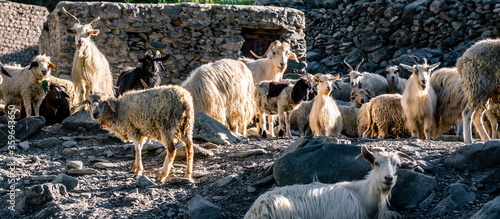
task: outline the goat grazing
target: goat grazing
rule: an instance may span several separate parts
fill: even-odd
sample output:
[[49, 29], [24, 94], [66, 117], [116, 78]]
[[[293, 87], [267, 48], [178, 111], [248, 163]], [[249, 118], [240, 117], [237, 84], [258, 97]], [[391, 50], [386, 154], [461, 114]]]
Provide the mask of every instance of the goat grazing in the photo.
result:
[[[307, 74], [303, 76], [293, 85], [288, 82], [280, 82], [264, 81], [259, 83], [256, 87], [255, 94], [256, 108], [256, 112], [259, 118], [259, 121], [257, 125], [257, 129], [263, 136], [267, 136], [265, 129], [265, 118], [268, 114], [268, 124], [271, 137], [275, 137], [273, 129], [273, 120], [272, 115], [278, 114], [279, 118], [279, 136], [285, 136], [289, 138], [292, 138], [290, 131], [290, 114], [301, 102], [306, 100], [309, 98], [309, 94], [314, 90], [314, 85], [312, 79], [312, 75]], [[283, 131], [283, 122], [285, 122], [285, 131]]]
[[141, 79], [146, 83], [148, 87], [156, 87], [160, 85], [161, 80], [160, 73], [165, 71], [163, 66], [161, 62], [167, 60], [170, 56], [168, 55], [162, 58], [160, 52], [158, 51], [154, 54], [151, 50], [147, 50], [139, 61], [141, 65], [131, 70], [121, 73], [117, 81], [118, 90], [115, 95], [118, 96], [129, 90], [146, 89], [141, 83]]
[[193, 144], [192, 140], [194, 121], [194, 112], [191, 94], [186, 90], [178, 86], [160, 86], [146, 90], [129, 91], [118, 98], [114, 98], [101, 93], [95, 93], [89, 96], [90, 97], [81, 104], [91, 104], [91, 112], [92, 118], [120, 136], [123, 141], [132, 141], [135, 146], [135, 161], [132, 169], [138, 176], [142, 175], [143, 169], [141, 155], [142, 148], [146, 138], [149, 140], [159, 140], [167, 150], [168, 154], [165, 156], [165, 160], [158, 179], [163, 182], [169, 174], [171, 168], [175, 157], [176, 151], [174, 140], [180, 138], [186, 146], [187, 158], [187, 167], [185, 175], [186, 178], [191, 178], [193, 161]]
[[317, 182], [305, 185], [293, 185], [281, 187], [265, 193], [258, 198], [246, 214], [244, 219], [271, 218], [275, 219], [304, 218], [346, 218], [357, 219], [376, 218], [380, 219], [391, 218], [395, 216], [399, 216], [398, 212], [389, 211], [387, 206], [391, 191], [397, 180], [397, 169], [414, 169], [417, 165], [415, 160], [409, 156], [401, 152], [387, 152], [383, 149], [374, 147], [371, 151], [362, 145], [361, 152], [355, 159], [363, 157], [373, 168], [363, 180], [355, 181], [347, 181], [334, 184], [325, 184]]
[[407, 126], [413, 136], [416, 130], [418, 138], [427, 140], [431, 139], [432, 135], [436, 130], [436, 127], [434, 115], [436, 108], [437, 97], [434, 90], [430, 84], [430, 73], [441, 64], [439, 62], [432, 65], [427, 65], [427, 61], [424, 57], [424, 64], [419, 64], [416, 57], [412, 56], [416, 65], [410, 66], [401, 63], [400, 65], [412, 73], [409, 79], [402, 98], [401, 102], [407, 121]]
[[181, 85], [192, 94], [194, 107], [195, 112], [202, 112], [214, 119], [225, 125], [232, 131], [240, 132], [246, 137], [246, 127], [251, 121], [254, 115], [255, 107], [254, 94], [255, 86], [253, 82], [252, 73], [243, 62], [230, 59], [223, 59], [213, 63], [209, 63], [201, 66], [191, 72], [190, 76]]
[[359, 108], [364, 104], [368, 102], [369, 102], [372, 97], [369, 91], [367, 90], [355, 88], [353, 88], [350, 96], [351, 101], [349, 104], [349, 106]]
[[358, 72], [360, 66], [364, 60], [364, 58], [357, 66], [355, 70], [344, 59], [344, 63], [347, 65], [350, 70], [348, 74], [350, 77], [350, 85], [354, 88], [361, 88], [369, 91], [373, 98], [374, 97], [383, 94], [387, 93], [388, 88], [388, 84], [386, 79], [382, 76], [377, 74], [365, 72]]
[[407, 83], [407, 79], [401, 78], [399, 76], [399, 72], [400, 70], [398, 66], [389, 66], [385, 68], [386, 78], [386, 80], [388, 84], [388, 93], [394, 93], [403, 94], [404, 91]]
[[91, 36], [95, 36], [99, 34], [99, 30], [93, 29], [91, 25], [96, 21], [99, 20], [99, 17], [95, 18], [87, 24], [81, 24], [79, 20], [73, 15], [68, 12], [63, 8], [63, 12], [69, 16], [77, 22], [72, 28], [67, 28], [66, 32], [74, 36], [75, 38], [76, 49], [73, 61], [72, 75], [75, 86], [75, 90], [78, 96], [78, 102], [81, 102], [94, 92], [101, 92], [114, 97], [113, 79], [107, 59], [99, 50], [91, 40]]
[[406, 117], [403, 111], [403, 108], [401, 103], [402, 97], [400, 94], [384, 94], [371, 99], [368, 107], [367, 120], [369, 124], [367, 128], [363, 133], [362, 137], [383, 138], [397, 138], [408, 137], [412, 134], [406, 125]]
[[64, 92], [62, 88], [66, 89], [64, 86], [56, 83], [50, 83], [46, 94], [40, 106], [40, 115], [45, 118], [45, 125], [52, 125], [56, 123], [60, 123], [66, 118], [70, 116], [70, 109], [68, 101], [69, 95]]
[[319, 73], [314, 76], [314, 80], [318, 83], [318, 89], [317, 87], [318, 94], [313, 100], [311, 112], [309, 118], [309, 122], [311, 130], [314, 134], [315, 137], [324, 136], [330, 136], [331, 133], [335, 138], [340, 137], [340, 133], [342, 130], [342, 117], [337, 105], [334, 100], [330, 96], [331, 88], [336, 84], [332, 83], [337, 80], [341, 80], [338, 75], [334, 77], [330, 75], [324, 75]]
[[25, 108], [27, 116], [31, 116], [33, 111], [35, 116], [39, 116], [39, 107], [45, 95], [43, 88], [42, 81], [47, 79], [48, 75], [50, 75], [51, 71], [56, 71], [56, 67], [50, 62], [50, 57], [43, 55], [37, 55], [30, 64], [31, 65], [25, 67], [9, 66], [3, 66], [2, 69], [3, 74], [8, 74], [12, 77], [4, 77], [4, 83], [0, 84], [0, 97], [2, 97], [6, 104], [4, 110], [7, 115], [7, 106], [12, 105], [17, 105]]

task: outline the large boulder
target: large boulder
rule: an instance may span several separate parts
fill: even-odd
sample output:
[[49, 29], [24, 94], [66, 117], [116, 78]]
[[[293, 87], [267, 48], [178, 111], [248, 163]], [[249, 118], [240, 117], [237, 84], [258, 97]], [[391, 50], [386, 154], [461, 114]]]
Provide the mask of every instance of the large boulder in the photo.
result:
[[409, 170], [399, 170], [397, 174], [398, 176], [396, 184], [393, 189], [390, 201], [391, 205], [397, 208], [415, 208], [423, 201], [427, 198], [432, 191], [437, 186], [437, 182], [433, 177], [419, 173]]
[[476, 199], [476, 195], [467, 185], [459, 183], [449, 185], [444, 192], [444, 197], [432, 211], [431, 210], [430, 216], [435, 218], [437, 217], [441, 217], [445, 215], [449, 212], [462, 206]]
[[241, 140], [236, 136], [225, 126], [214, 119], [210, 117], [203, 113], [195, 113], [195, 121], [193, 131], [193, 139], [199, 139], [217, 144], [228, 145], [232, 143], [236, 143]]
[[61, 124], [61, 128], [66, 130], [73, 131], [77, 131], [79, 127], [84, 127], [87, 131], [92, 132], [99, 131], [100, 129], [100, 123], [92, 119], [90, 112], [86, 111], [78, 111], [70, 116], [63, 120]]
[[63, 184], [59, 184], [45, 183], [28, 188], [24, 195], [19, 197], [15, 208], [17, 210], [23, 210], [35, 212], [44, 208], [46, 204], [53, 203], [59, 203], [63, 201], [68, 198], [68, 194], [66, 188]]
[[471, 218], [472, 219], [485, 219], [496, 218], [500, 218], [500, 196], [499, 196], [485, 204], [482, 209], [475, 213]]
[[492, 167], [496, 165], [500, 164], [500, 159], [497, 158], [500, 157], [500, 140], [493, 140], [482, 143], [466, 145], [458, 149], [445, 159], [445, 165], [458, 169], [465, 170], [475, 170]]
[[45, 118], [40, 116], [36, 117], [27, 117], [20, 120], [16, 122], [13, 129], [8, 124], [0, 124], [0, 146], [7, 145], [9, 138], [9, 134], [13, 130], [15, 139], [22, 141], [32, 136], [40, 131], [43, 127], [45, 123]]

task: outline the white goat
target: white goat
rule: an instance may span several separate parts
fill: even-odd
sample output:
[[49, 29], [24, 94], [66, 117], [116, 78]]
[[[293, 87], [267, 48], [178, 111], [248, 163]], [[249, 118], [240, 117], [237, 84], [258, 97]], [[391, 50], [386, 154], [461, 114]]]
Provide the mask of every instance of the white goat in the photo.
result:
[[388, 93], [394, 93], [403, 94], [405, 88], [408, 81], [407, 79], [401, 78], [400, 79], [399, 74], [400, 70], [398, 66], [389, 66], [385, 68], [386, 76], [386, 80], [388, 84]]
[[255, 84], [259, 83], [266, 80], [271, 81], [280, 81], [283, 77], [284, 72], [286, 69], [289, 58], [298, 62], [299, 56], [297, 59], [297, 55], [291, 51], [290, 45], [286, 42], [281, 43], [280, 41], [276, 40], [270, 45], [264, 55], [260, 56], [257, 55], [251, 51], [252, 55], [259, 59], [257, 60], [253, 60], [245, 58], [239, 59], [246, 63], [248, 67], [252, 72], [253, 76], [253, 80]]
[[415, 161], [409, 156], [401, 152], [387, 152], [380, 148], [374, 148], [370, 151], [363, 145], [360, 153], [355, 159], [362, 157], [372, 166], [373, 170], [363, 180], [348, 182], [341, 182], [334, 184], [325, 184], [317, 182], [306, 185], [294, 185], [277, 188], [271, 191], [266, 192], [257, 199], [246, 214], [244, 219], [270, 218], [274, 219], [307, 218], [344, 218], [357, 219], [376, 218], [380, 219], [391, 218], [395, 216], [399, 216], [398, 212], [389, 211], [387, 206], [391, 191], [397, 180], [397, 168], [412, 169], [417, 166]]
[[418, 138], [429, 140], [436, 130], [436, 125], [434, 115], [436, 108], [437, 97], [430, 83], [430, 73], [441, 64], [439, 62], [432, 65], [427, 65], [427, 61], [424, 57], [424, 64], [419, 64], [415, 56], [410, 56], [415, 60], [415, 65], [409, 66], [401, 63], [400, 65], [409, 71], [413, 73], [409, 79], [402, 98], [401, 102], [406, 118], [408, 128], [414, 136], [416, 130]]
[[333, 82], [337, 80], [341, 80], [338, 74], [335, 78], [331, 75], [324, 75], [319, 73], [315, 75], [314, 79], [318, 84], [318, 92], [317, 96], [313, 100], [312, 109], [309, 118], [309, 122], [311, 130], [314, 134], [315, 137], [324, 136], [330, 136], [331, 133], [335, 138], [340, 137], [340, 133], [342, 130], [342, 117], [337, 105], [334, 99], [329, 95], [332, 89], [332, 85], [336, 85]]
[[357, 66], [355, 70], [344, 59], [344, 63], [347, 65], [350, 70], [348, 74], [350, 77], [350, 85], [354, 88], [361, 88], [369, 91], [373, 98], [374, 97], [383, 94], [387, 93], [388, 88], [388, 84], [386, 79], [382, 76], [377, 74], [366, 72], [358, 72], [360, 66], [364, 60], [364, 58]]
[[73, 61], [72, 75], [75, 86], [75, 90], [78, 96], [78, 102], [81, 102], [94, 92], [101, 92], [114, 97], [113, 80], [108, 61], [91, 40], [89, 37], [99, 35], [99, 30], [94, 30], [91, 25], [95, 21], [99, 20], [99, 16], [87, 24], [80, 24], [80, 21], [73, 15], [68, 12], [63, 8], [63, 12], [78, 22], [71, 28], [66, 29], [67, 33], [74, 35], [75, 39], [76, 49]]
[[35, 116], [39, 116], [39, 107], [45, 95], [42, 83], [42, 81], [47, 79], [51, 72], [51, 70], [56, 71], [55, 66], [50, 61], [50, 57], [43, 55], [38, 55], [33, 60], [30, 65], [25, 67], [9, 66], [2, 66], [2, 73], [11, 75], [11, 77], [4, 77], [4, 83], [0, 84], [0, 97], [6, 102], [4, 110], [7, 116], [7, 106], [14, 105], [25, 106], [27, 116], [31, 116], [34, 110]]

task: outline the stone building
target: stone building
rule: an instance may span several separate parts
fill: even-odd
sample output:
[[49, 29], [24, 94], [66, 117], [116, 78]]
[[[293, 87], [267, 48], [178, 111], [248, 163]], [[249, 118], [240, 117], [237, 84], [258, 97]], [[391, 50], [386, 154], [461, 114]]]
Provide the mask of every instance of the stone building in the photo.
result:
[[[74, 21], [61, 11], [63, 7], [85, 23], [98, 16], [102, 19], [93, 24], [94, 29], [100, 29], [100, 34], [93, 39], [97, 46], [106, 56], [110, 64], [115, 80], [123, 69], [128, 66], [136, 66], [140, 57], [148, 49], [160, 50], [163, 55], [168, 54], [172, 55], [165, 64], [166, 71], [163, 77], [163, 82], [178, 84], [187, 78], [191, 71], [203, 64], [225, 58], [237, 58], [243, 56], [250, 57], [249, 49], [259, 54], [263, 54], [271, 42], [277, 39], [289, 42], [292, 46], [292, 50], [300, 56], [306, 53], [305, 30], [305, 20], [303, 12], [295, 9], [276, 7], [219, 5], [198, 4], [192, 3], [168, 4], [135, 4], [100, 2], [61, 2], [49, 16], [45, 24], [39, 43], [42, 52], [52, 57], [54, 63], [59, 69], [58, 74], [70, 74], [75, 47], [73, 36], [67, 34], [65, 30], [73, 25]], [[304, 72], [305, 63], [294, 63], [290, 60], [289, 72]], [[295, 73], [290, 73], [289, 77], [297, 77]]]

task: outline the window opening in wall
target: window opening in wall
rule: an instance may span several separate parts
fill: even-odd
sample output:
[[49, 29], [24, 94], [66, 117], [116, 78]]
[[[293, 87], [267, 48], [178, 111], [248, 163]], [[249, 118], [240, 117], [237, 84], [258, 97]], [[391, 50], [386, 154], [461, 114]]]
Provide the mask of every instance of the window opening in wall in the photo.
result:
[[258, 55], [263, 55], [266, 51], [268, 47], [272, 42], [276, 40], [280, 40], [283, 30], [275, 29], [257, 29], [243, 28], [241, 33], [245, 41], [240, 51], [241, 51], [243, 56], [251, 58], [255, 58], [250, 54], [250, 49]]

